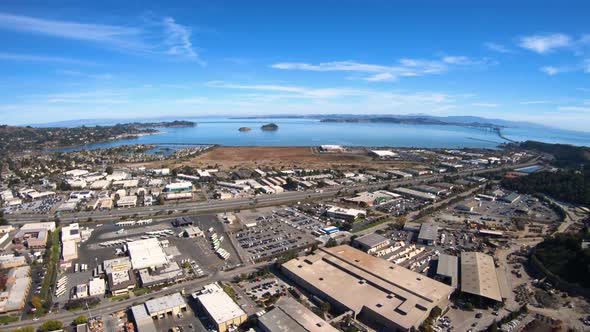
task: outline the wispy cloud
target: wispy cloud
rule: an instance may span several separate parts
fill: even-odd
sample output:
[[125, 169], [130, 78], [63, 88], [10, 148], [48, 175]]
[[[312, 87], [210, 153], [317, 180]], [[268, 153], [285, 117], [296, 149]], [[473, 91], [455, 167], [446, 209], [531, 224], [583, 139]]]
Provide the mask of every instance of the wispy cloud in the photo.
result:
[[487, 49], [500, 53], [512, 53], [512, 50], [501, 44], [490, 42], [486, 42], [488, 43], [484, 43], [484, 45]]
[[0, 13], [0, 29], [15, 31], [72, 40], [82, 41], [104, 46], [113, 49], [121, 49], [134, 52], [157, 54], [165, 54], [194, 59], [200, 59], [191, 42], [191, 30], [177, 23], [173, 18], [167, 17], [163, 18], [160, 25], [140, 26], [125, 26], [54, 20], [32, 17]]
[[479, 60], [470, 58], [465, 56], [446, 56], [438, 60], [430, 60], [402, 58], [394, 65], [387, 65], [364, 63], [350, 60], [342, 61], [323, 62], [315, 64], [300, 62], [283, 62], [272, 64], [271, 68], [286, 70], [294, 70], [324, 72], [352, 72], [372, 75], [361, 77], [364, 80], [374, 82], [393, 81], [401, 77], [408, 77], [441, 74], [446, 72], [453, 66], [460, 66], [483, 65], [489, 63], [488, 59]]
[[525, 105], [543, 104], [546, 104], [550, 102], [546, 100], [531, 100], [529, 101], [522, 101], [518, 104]]
[[6, 61], [29, 62], [55, 63], [63, 64], [80, 65], [96, 65], [96, 63], [94, 62], [80, 60], [62, 57], [48, 56], [44, 56], [25, 54], [3, 53], [3, 51], [0, 55], [0, 60]]
[[576, 106], [561, 106], [557, 108], [562, 111], [566, 111], [583, 112], [590, 112], [590, 107]]
[[318, 88], [320, 89], [296, 86], [284, 85], [276, 85], [256, 84], [252, 85], [246, 84], [238, 84], [219, 81], [212, 81], [207, 83], [207, 86], [211, 87], [232, 89], [262, 91], [288, 93], [292, 93], [300, 96], [304, 96], [316, 98], [331, 98], [358, 95], [363, 93], [359, 90], [355, 89], [331, 88]]
[[521, 37], [519, 43], [519, 47], [541, 54], [545, 54], [554, 51], [554, 50], [571, 46], [573, 42], [572, 38], [568, 35], [560, 33], [554, 33], [550, 34], [541, 34]]
[[472, 103], [471, 106], [480, 107], [490, 108], [494, 108], [499, 106], [499, 104], [493, 103]]
[[108, 73], [87, 73], [75, 70], [59, 70], [58, 69], [57, 74], [67, 76], [75, 77], [90, 78], [100, 80], [108, 80], [112, 79], [116, 76], [115, 75]]

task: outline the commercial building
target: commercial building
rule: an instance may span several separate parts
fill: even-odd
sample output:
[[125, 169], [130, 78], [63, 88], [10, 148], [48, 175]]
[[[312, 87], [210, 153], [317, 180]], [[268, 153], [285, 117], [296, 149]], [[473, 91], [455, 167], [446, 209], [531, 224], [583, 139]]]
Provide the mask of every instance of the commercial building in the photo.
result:
[[239, 326], [247, 320], [247, 315], [222, 288], [221, 286], [216, 283], [207, 285], [200, 291], [192, 295], [197, 302], [200, 308], [202, 308], [209, 318], [215, 324], [216, 328], [219, 332], [225, 332], [234, 326]]
[[500, 200], [508, 203], [511, 204], [515, 203], [521, 196], [521, 195], [515, 192], [510, 193], [500, 198]]
[[25, 256], [16, 256], [13, 254], [4, 254], [0, 256], [0, 269], [19, 267], [20, 266], [26, 265], [26, 260]]
[[344, 201], [353, 203], [364, 206], [369, 206], [379, 205], [386, 202], [402, 197], [400, 195], [393, 193], [385, 191], [376, 191], [372, 193], [368, 192], [364, 192], [358, 193], [355, 197], [349, 198], [345, 198]]
[[387, 238], [379, 234], [375, 233], [371, 233], [357, 238], [352, 241], [352, 246], [361, 250], [368, 253], [372, 253], [382, 249], [389, 246], [390, 242]]
[[282, 265], [282, 271], [293, 281], [314, 295], [331, 303], [332, 307], [339, 311], [352, 311], [353, 316], [376, 330], [394, 331], [398, 330], [407, 331], [413, 328], [418, 328], [436, 305], [444, 310], [448, 303], [453, 288], [405, 268], [372, 256], [349, 246], [345, 246], [319, 249], [315, 254], [296, 258]]
[[15, 235], [14, 238], [14, 242], [17, 244], [25, 244], [28, 248], [33, 249], [42, 249], [46, 246], [49, 233], [55, 231], [55, 222], [41, 222], [39, 223], [31, 223], [23, 225]]
[[108, 282], [109, 292], [114, 296], [124, 295], [127, 294], [135, 288], [136, 283], [134, 275], [131, 270], [126, 270], [124, 271], [114, 271], [107, 274], [107, 278]]
[[502, 301], [502, 296], [493, 258], [494, 257], [478, 252], [463, 252], [461, 255], [461, 290], [462, 292], [478, 296], [500, 302]]
[[437, 223], [430, 222], [426, 222], [421, 225], [419, 234], [418, 235], [418, 242], [425, 245], [433, 245], [438, 238], [438, 229], [439, 227]]
[[274, 309], [260, 317], [258, 321], [262, 330], [266, 332], [335, 332], [339, 331], [303, 305], [292, 298], [288, 297], [283, 297], [274, 305]]
[[428, 193], [426, 193], [411, 189], [407, 188], [400, 187], [392, 190], [394, 192], [399, 194], [416, 198], [429, 201], [434, 201], [436, 200], [436, 196], [432, 194]]
[[73, 223], [66, 226], [63, 226], [61, 232], [61, 241], [63, 242], [72, 241], [76, 242], [80, 242], [81, 238], [81, 235], [78, 223]]
[[11, 269], [7, 274], [5, 290], [0, 293], [0, 313], [20, 312], [24, 309], [32, 280], [30, 276], [30, 266], [22, 266]]
[[153, 268], [160, 267], [168, 263], [167, 255], [166, 255], [157, 238], [150, 238], [131, 242], [127, 244], [128, 251], [131, 261], [132, 268], [136, 270], [147, 268]]
[[183, 312], [187, 310], [187, 305], [185, 300], [183, 296], [179, 293], [173, 293], [173, 294], [149, 300], [145, 303], [145, 307], [148, 314], [153, 319], [163, 318], [167, 316], [171, 316], [176, 315]]
[[100, 278], [94, 278], [88, 282], [88, 292], [89, 296], [100, 297], [104, 296], [106, 289], [106, 287], [105, 280]]
[[449, 285], [454, 288], [456, 288], [458, 283], [458, 273], [459, 275], [458, 266], [458, 257], [446, 254], [440, 254], [438, 259], [436, 275], [436, 279]]
[[152, 287], [170, 283], [177, 282], [185, 278], [185, 275], [182, 268], [175, 261], [161, 268], [153, 269], [154, 268], [146, 269], [142, 269], [138, 271], [138, 273], [142, 288], [143, 287]]
[[67, 242], [62, 242], [62, 261], [65, 262], [69, 262], [78, 258], [78, 250], [77, 243], [74, 241], [65, 241]]
[[447, 193], [447, 190], [445, 189], [440, 188], [432, 186], [422, 185], [420, 186], [414, 186], [413, 189], [418, 191], [432, 194], [437, 195], [442, 195]]
[[116, 204], [118, 208], [119, 207], [135, 207], [137, 204], [137, 200], [138, 200], [137, 196], [123, 196], [118, 199]]
[[193, 186], [191, 182], [180, 182], [176, 183], [173, 183], [166, 185], [164, 190], [165, 192], [176, 193], [192, 191], [193, 190]]
[[360, 217], [366, 217], [366, 210], [350, 209], [334, 206], [329, 206], [326, 212], [327, 216], [333, 218], [347, 220], [352, 220], [356, 219]]

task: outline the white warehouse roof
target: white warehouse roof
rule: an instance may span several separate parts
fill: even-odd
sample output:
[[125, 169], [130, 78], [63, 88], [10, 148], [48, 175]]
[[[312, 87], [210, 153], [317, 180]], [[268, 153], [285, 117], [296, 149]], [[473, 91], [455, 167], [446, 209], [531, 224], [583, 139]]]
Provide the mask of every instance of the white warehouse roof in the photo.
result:
[[167, 257], [162, 248], [157, 238], [145, 239], [127, 243], [130, 258], [133, 269], [140, 269], [165, 265], [168, 262]]

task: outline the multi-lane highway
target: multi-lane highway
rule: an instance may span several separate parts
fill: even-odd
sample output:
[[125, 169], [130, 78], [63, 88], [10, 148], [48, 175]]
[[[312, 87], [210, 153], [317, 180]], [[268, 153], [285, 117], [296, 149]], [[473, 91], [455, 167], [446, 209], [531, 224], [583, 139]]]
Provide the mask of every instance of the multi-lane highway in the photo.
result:
[[[75, 213], [65, 213], [60, 216], [61, 223], [82, 222], [91, 218], [93, 222], [119, 220], [122, 216], [141, 218], [168, 218], [189, 213], [191, 214], [228, 211], [240, 209], [287, 204], [305, 200], [313, 200], [329, 198], [344, 194], [348, 194], [358, 191], [370, 190], [388, 185], [402, 186], [407, 185], [412, 185], [435, 180], [441, 180], [445, 174], [431, 175], [408, 179], [400, 179], [375, 183], [325, 188], [320, 191], [314, 190], [287, 192], [250, 198], [235, 199], [219, 201], [189, 202], [159, 206], [154, 206], [118, 209], [109, 211], [83, 211]], [[41, 219], [52, 219], [53, 215], [27, 214], [14, 214], [5, 216], [12, 224], [21, 224], [39, 221]], [[462, 175], [479, 174], [494, 171], [502, 171], [534, 165], [536, 160], [516, 165], [462, 171], [452, 175]]]

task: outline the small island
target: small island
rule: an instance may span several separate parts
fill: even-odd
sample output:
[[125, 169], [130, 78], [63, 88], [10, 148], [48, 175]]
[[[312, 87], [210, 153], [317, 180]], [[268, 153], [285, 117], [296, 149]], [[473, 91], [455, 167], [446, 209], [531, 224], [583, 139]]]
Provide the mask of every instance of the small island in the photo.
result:
[[251, 131], [251, 128], [249, 127], [240, 127], [238, 130], [241, 132], [247, 132]]
[[278, 130], [279, 126], [274, 123], [268, 123], [270, 124], [266, 124], [262, 126], [261, 125], [261, 130], [266, 131], [274, 131]]

